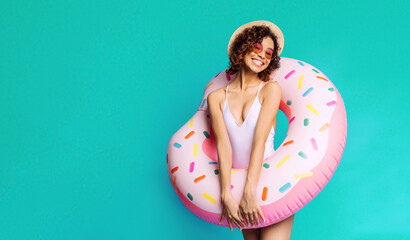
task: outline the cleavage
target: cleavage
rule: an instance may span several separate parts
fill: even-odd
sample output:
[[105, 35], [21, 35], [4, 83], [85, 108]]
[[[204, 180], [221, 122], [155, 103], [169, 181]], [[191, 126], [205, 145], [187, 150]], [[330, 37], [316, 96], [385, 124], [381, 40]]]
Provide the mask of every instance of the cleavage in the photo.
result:
[[[239, 119], [241, 120], [241, 125], [237, 120], [237, 115], [235, 116], [233, 111], [232, 110], [231, 106], [231, 101], [228, 99], [227, 103], [228, 107], [228, 109], [230, 112], [232, 116], [238, 125], [242, 126], [245, 122], [256, 100], [260, 101], [257, 98], [257, 93], [255, 94], [253, 94], [253, 99], [247, 101], [243, 104], [238, 103], [233, 105], [242, 105], [242, 111]], [[238, 97], [233, 97], [236, 98], [244, 98], [244, 96], [236, 96]], [[246, 115], [244, 114], [246, 113]], [[247, 105], [249, 106], [246, 106]], [[246, 112], [245, 111], [246, 109]]]

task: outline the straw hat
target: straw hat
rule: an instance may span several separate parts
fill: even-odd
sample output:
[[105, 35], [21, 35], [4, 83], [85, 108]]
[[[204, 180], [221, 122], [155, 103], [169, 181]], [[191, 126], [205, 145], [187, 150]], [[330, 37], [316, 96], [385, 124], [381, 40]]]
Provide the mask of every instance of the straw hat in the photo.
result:
[[274, 24], [268, 21], [262, 20], [258, 20], [260, 21], [256, 21], [250, 22], [241, 26], [237, 29], [235, 31], [232, 35], [229, 41], [228, 48], [228, 56], [230, 56], [230, 51], [231, 45], [239, 34], [246, 28], [251, 27], [255, 25], [263, 25], [268, 26], [273, 33], [274, 33], [277, 38], [277, 40], [278, 44], [281, 49], [278, 52], [278, 56], [280, 55], [283, 49], [284, 43], [284, 37], [282, 31]]

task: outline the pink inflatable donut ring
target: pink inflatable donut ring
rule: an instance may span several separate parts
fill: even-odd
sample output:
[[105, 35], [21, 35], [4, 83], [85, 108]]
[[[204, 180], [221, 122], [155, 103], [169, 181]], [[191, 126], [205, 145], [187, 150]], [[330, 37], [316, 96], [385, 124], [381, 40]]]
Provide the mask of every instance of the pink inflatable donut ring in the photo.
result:
[[[341, 96], [336, 88], [328, 78], [320, 71], [311, 65], [299, 60], [281, 57], [281, 67], [270, 76], [271, 80], [279, 83], [282, 89], [282, 96], [280, 108], [288, 118], [289, 126], [286, 138], [274, 154], [263, 160], [257, 191], [258, 202], [265, 217], [266, 221], [255, 227], [249, 226], [244, 229], [268, 226], [287, 218], [298, 211], [313, 199], [326, 185], [334, 173], [339, 163], [345, 147], [347, 128], [346, 110]], [[183, 204], [194, 214], [204, 220], [213, 224], [229, 227], [226, 219], [219, 225], [222, 209], [220, 198], [220, 184], [216, 144], [208, 113], [206, 99], [209, 93], [215, 90], [226, 86], [235, 76], [226, 74], [225, 69], [210, 80], [206, 86], [202, 100], [197, 111], [171, 138], [168, 145], [167, 158], [168, 174], [173, 187]], [[231, 172], [231, 186], [233, 197], [239, 202], [242, 196], [247, 174], [247, 168], [233, 168]]]

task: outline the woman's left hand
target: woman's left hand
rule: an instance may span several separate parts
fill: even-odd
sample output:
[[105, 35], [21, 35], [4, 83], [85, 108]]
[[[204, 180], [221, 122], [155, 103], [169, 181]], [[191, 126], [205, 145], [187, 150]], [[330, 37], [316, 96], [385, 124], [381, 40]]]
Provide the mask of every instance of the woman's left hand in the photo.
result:
[[264, 223], [265, 222], [265, 218], [261, 209], [257, 202], [256, 196], [253, 194], [244, 194], [241, 200], [239, 205], [239, 209], [241, 213], [241, 215], [245, 218], [247, 227], [251, 223], [254, 228], [256, 222], [258, 226], [259, 225], [260, 225], [259, 215], [262, 219]]

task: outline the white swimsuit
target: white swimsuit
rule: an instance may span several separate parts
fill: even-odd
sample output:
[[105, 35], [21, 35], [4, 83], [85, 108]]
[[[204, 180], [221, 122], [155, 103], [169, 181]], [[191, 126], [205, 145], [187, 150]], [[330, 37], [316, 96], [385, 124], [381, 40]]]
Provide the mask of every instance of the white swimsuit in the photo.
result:
[[[242, 125], [239, 125], [234, 118], [229, 108], [227, 101], [227, 97], [228, 85], [226, 88], [226, 95], [225, 104], [223, 110], [223, 115], [230, 140], [232, 148], [232, 168], [247, 168], [249, 164], [250, 156], [252, 148], [252, 143], [256, 126], [260, 111], [261, 107], [261, 103], [259, 101], [258, 96], [262, 81], [259, 86], [257, 94]], [[265, 144], [265, 150], [263, 160], [270, 156], [274, 151], [273, 143], [275, 131], [272, 125], [272, 127]]]

